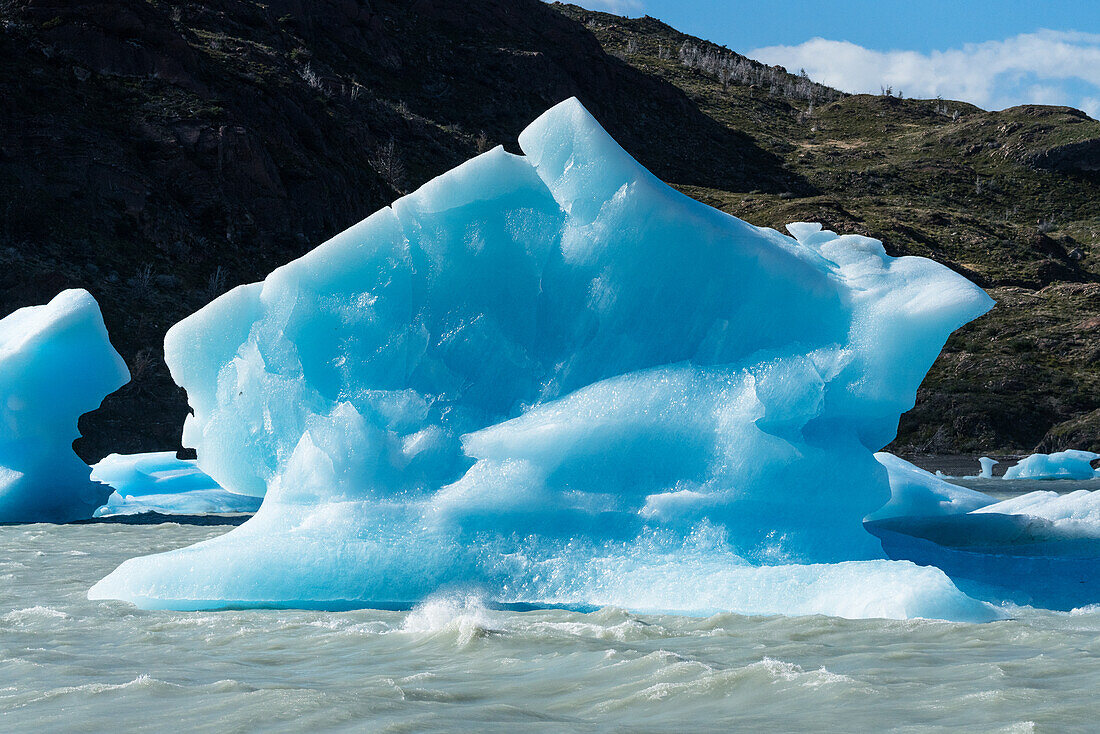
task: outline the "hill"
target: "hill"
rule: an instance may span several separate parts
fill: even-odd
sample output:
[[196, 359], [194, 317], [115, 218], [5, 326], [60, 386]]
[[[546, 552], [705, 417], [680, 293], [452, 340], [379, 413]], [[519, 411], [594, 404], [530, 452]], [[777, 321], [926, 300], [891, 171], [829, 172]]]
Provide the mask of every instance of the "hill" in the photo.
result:
[[686, 193], [756, 224], [779, 227], [789, 221], [817, 220], [836, 230], [879, 236], [891, 253], [933, 256], [988, 288], [1000, 305], [952, 338], [902, 425], [897, 446], [910, 451], [1014, 451], [1100, 444], [1100, 124], [1068, 108], [1027, 107], [991, 113], [960, 103], [845, 94], [686, 35], [650, 18], [628, 19], [535, 0], [312, 0], [169, 2], [150, 0], [5, 0], [0, 8], [0, 90], [8, 102], [0, 116], [0, 312], [45, 301], [63, 287], [86, 286], [100, 301], [113, 338], [135, 380], [83, 421], [83, 457], [175, 446], [187, 404], [162, 365], [161, 342], [165, 328], [234, 285], [253, 281], [446, 169], [498, 143], [516, 152], [515, 134], [541, 111], [568, 96], [578, 96], [635, 158]]
[[686, 193], [753, 223], [780, 228], [788, 221], [821, 221], [836, 231], [866, 234], [883, 240], [889, 253], [921, 255], [941, 261], [984, 286], [999, 303], [992, 313], [956, 332], [922, 386], [915, 409], [903, 417], [893, 449], [904, 452], [1017, 451], [1100, 447], [1100, 123], [1066, 107], [1021, 106], [994, 113], [953, 101], [903, 99], [896, 96], [845, 95], [808, 84], [785, 87], [781, 70], [745, 69], [753, 62], [724, 48], [687, 36], [652, 18], [628, 19], [561, 5], [561, 12], [583, 24], [607, 50], [641, 71], [676, 85], [709, 117], [745, 133], [764, 150], [775, 154], [809, 189], [782, 193], [725, 191], [719, 186], [680, 186]]

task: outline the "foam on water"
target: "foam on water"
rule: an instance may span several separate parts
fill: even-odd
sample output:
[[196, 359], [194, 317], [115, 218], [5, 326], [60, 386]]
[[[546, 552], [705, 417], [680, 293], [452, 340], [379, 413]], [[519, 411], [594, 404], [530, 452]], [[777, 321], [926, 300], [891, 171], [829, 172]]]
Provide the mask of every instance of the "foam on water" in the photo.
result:
[[[0, 598], [0, 719], [5, 729], [62, 732], [148, 729], [152, 713], [182, 730], [535, 731], [591, 730], [700, 731], [874, 731], [887, 722], [899, 729], [997, 731], [1031, 721], [1039, 731], [1086, 731], [1095, 720], [1095, 703], [1084, 692], [1100, 684], [1100, 616], [1094, 608], [1063, 614], [1013, 607], [1011, 619], [983, 625], [907, 620], [850, 620], [821, 616], [781, 617], [642, 615], [611, 607], [585, 613], [550, 608], [520, 613], [467, 602], [464, 595], [428, 599], [421, 608], [405, 611], [226, 610], [214, 614], [140, 610], [124, 603], [86, 600], [86, 585], [128, 557], [211, 539], [225, 528], [180, 525], [138, 526], [94, 525], [0, 527], [0, 556], [17, 565]], [[489, 632], [463, 639], [455, 622], [465, 617]]]
[[400, 628], [400, 632], [416, 635], [449, 635], [454, 637], [458, 645], [463, 646], [492, 632], [488, 609], [480, 597], [469, 595], [461, 596], [446, 595], [426, 600], [409, 612]]

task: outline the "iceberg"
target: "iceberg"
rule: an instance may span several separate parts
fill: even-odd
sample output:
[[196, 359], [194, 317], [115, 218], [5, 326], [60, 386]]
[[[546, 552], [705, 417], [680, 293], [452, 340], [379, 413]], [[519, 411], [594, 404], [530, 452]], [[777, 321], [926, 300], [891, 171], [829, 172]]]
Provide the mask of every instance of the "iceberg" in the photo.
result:
[[1059, 479], [1084, 480], [1100, 477], [1100, 470], [1094, 470], [1091, 463], [1100, 458], [1100, 454], [1081, 450], [1068, 450], [1049, 454], [1033, 454], [1021, 460], [1014, 466], [1008, 468], [1003, 478], [1007, 480], [1020, 479], [1054, 480]]
[[885, 520], [903, 521], [908, 518], [940, 517], [967, 513], [994, 504], [996, 500], [983, 493], [952, 484], [890, 453], [882, 452], [875, 454], [875, 459], [886, 468], [891, 492], [890, 500], [883, 506], [865, 518], [865, 524]]
[[110, 489], [89, 479], [90, 469], [72, 450], [72, 443], [79, 435], [77, 424], [79, 416], [98, 407], [105, 396], [126, 384], [131, 379], [124, 361], [112, 347], [97, 302], [86, 290], [74, 289], [62, 291], [47, 304], [22, 308], [0, 320], [0, 522], [63, 522], [88, 518], [106, 499]]
[[976, 511], [1020, 515], [1048, 520], [1070, 533], [1100, 538], [1100, 490], [1091, 491], [1083, 489], [1064, 494], [1051, 491], [1036, 491], [986, 506]]
[[989, 479], [993, 478], [993, 467], [1001, 462], [985, 456], [979, 458], [980, 471], [976, 478]]
[[1079, 490], [1065, 495], [1043, 490], [1000, 501], [983, 493], [952, 485], [896, 457], [882, 452], [875, 457], [888, 468], [892, 493], [891, 502], [865, 519], [865, 527], [880, 539], [888, 557], [943, 569], [962, 590], [975, 597], [1066, 610], [1100, 601], [1100, 499], [1100, 491]]
[[113, 490], [106, 503], [95, 511], [94, 517], [105, 517], [153, 512], [170, 515], [193, 515], [217, 513], [251, 513], [256, 511], [261, 503], [259, 498], [227, 492], [196, 466], [196, 461], [178, 459], [174, 451], [127, 455], [111, 454], [92, 467], [91, 479], [110, 486]]
[[428, 183], [256, 283], [238, 287], [173, 327], [165, 339], [165, 359], [193, 409], [183, 428], [183, 444], [196, 449], [199, 467], [227, 491], [264, 498], [254, 518], [222, 536], [179, 550], [128, 560], [89, 591], [90, 598], [122, 599], [146, 608], [345, 607], [414, 603], [437, 591], [471, 589], [500, 604], [616, 605], [637, 610], [989, 619], [993, 609], [960, 593], [941, 571], [888, 560], [862, 520], [890, 499], [887, 471], [872, 455], [895, 436], [899, 414], [912, 407], [917, 387], [951, 331], [988, 310], [993, 301], [965, 278], [928, 259], [887, 256], [879, 240], [833, 233], [812, 222], [787, 225], [791, 236], [755, 226], [699, 203], [662, 183], [627, 154], [573, 98], [548, 110], [519, 135], [521, 156], [496, 147]]

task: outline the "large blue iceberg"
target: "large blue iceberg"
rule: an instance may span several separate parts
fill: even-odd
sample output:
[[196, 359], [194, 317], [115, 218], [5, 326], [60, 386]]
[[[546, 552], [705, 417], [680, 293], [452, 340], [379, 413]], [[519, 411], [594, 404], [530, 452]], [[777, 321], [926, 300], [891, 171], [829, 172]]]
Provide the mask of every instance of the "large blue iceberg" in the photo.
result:
[[105, 501], [111, 489], [89, 479], [90, 469], [72, 450], [72, 442], [79, 436], [77, 422], [81, 414], [97, 409], [105, 396], [127, 383], [130, 377], [126, 364], [110, 343], [97, 302], [87, 291], [76, 289], [63, 291], [47, 304], [22, 308], [0, 320], [0, 522], [62, 522], [87, 518]]
[[91, 589], [90, 597], [125, 599], [143, 607], [190, 609], [242, 606], [342, 607], [413, 603], [436, 591], [475, 588], [497, 603], [616, 605], [641, 611], [799, 613], [894, 617], [992, 618], [993, 609], [962, 594], [940, 570], [887, 560], [862, 519], [890, 499], [886, 470], [872, 455], [894, 437], [898, 419], [951, 331], [991, 308], [989, 296], [962, 277], [929, 259], [887, 257], [880, 242], [803, 223], [788, 225], [792, 237], [752, 225], [681, 195], [655, 178], [617, 145], [575, 99], [548, 110], [520, 135], [521, 157], [496, 148], [448, 172], [256, 283], [236, 288], [169, 330], [165, 358], [193, 408], [182, 435], [203, 470], [229, 491], [265, 497], [257, 516], [228, 534], [185, 549], [129, 560]]

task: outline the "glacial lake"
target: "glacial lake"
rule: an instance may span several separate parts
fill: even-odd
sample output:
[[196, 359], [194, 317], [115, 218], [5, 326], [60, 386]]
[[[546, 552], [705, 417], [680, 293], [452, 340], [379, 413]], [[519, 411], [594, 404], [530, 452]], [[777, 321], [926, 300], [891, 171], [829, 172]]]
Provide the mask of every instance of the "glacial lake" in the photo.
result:
[[191, 613], [142, 611], [122, 602], [87, 601], [87, 588], [130, 556], [183, 546], [229, 531], [232, 526], [83, 524], [0, 526], [0, 731], [92, 731], [581, 731], [679, 732], [686, 731], [877, 731], [1094, 732], [1100, 711], [1094, 692], [1100, 684], [1100, 606], [1061, 613], [1013, 607], [1012, 619], [988, 624], [717, 615], [707, 618], [634, 615], [621, 610], [509, 612], [487, 608], [473, 598], [438, 598], [408, 611], [315, 612], [260, 610]]

